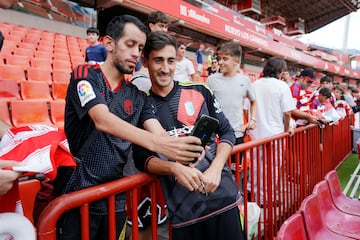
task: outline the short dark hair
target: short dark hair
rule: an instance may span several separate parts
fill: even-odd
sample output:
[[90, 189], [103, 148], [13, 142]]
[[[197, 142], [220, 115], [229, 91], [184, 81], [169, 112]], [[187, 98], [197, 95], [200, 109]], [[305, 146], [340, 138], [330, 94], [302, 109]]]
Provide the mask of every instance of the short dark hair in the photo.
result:
[[263, 70], [263, 76], [266, 77], [271, 77], [278, 78], [278, 75], [282, 72], [286, 71], [287, 69], [287, 64], [285, 60], [281, 58], [277, 57], [271, 57], [266, 63]]
[[174, 38], [168, 34], [164, 32], [160, 31], [156, 31], [154, 32], [149, 33], [143, 52], [143, 56], [147, 59], [148, 59], [151, 51], [154, 50], [158, 50], [162, 49], [166, 46], [169, 45], [173, 46], [176, 51], [176, 42]]
[[331, 78], [328, 76], [324, 76], [320, 79], [320, 83], [326, 82], [331, 83]]
[[4, 37], [1, 31], [0, 32], [0, 49], [1, 51], [4, 41]]
[[218, 48], [217, 53], [218, 54], [222, 53], [225, 54], [229, 54], [231, 56], [238, 57], [240, 60], [242, 53], [242, 49], [239, 43], [238, 43], [231, 41], [226, 43], [225, 43]]
[[331, 91], [330, 89], [326, 87], [322, 87], [319, 91], [319, 95], [320, 94], [328, 98], [332, 97], [331, 96]]
[[110, 36], [111, 37], [116, 41], [122, 37], [124, 28], [127, 23], [132, 23], [135, 25], [143, 32], [147, 35], [149, 32], [148, 28], [136, 17], [129, 15], [121, 15], [119, 16], [115, 16], [108, 24], [106, 28], [106, 35]]
[[161, 23], [167, 24], [169, 23], [169, 19], [163, 12], [159, 11], [153, 11], [155, 12], [151, 12], [148, 16], [147, 24], [149, 25], [151, 22], [152, 24]]
[[87, 34], [92, 33], [96, 33], [98, 36], [100, 34], [98, 29], [94, 27], [89, 27], [87, 30], [86, 34], [87, 32]]
[[176, 48], [178, 48], [182, 45], [186, 46], [187, 45], [183, 42], [180, 41], [176, 43]]

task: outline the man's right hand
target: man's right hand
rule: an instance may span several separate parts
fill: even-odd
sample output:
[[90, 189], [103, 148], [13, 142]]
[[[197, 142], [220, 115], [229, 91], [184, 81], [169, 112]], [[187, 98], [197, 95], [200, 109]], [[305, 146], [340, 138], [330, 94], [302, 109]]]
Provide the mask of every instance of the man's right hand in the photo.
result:
[[15, 180], [20, 177], [21, 173], [10, 170], [5, 170], [1, 169], [2, 168], [18, 165], [19, 163], [15, 161], [12, 161], [0, 160], [0, 190], [0, 195], [6, 194], [12, 187]]
[[174, 176], [176, 180], [190, 191], [195, 191], [204, 193], [204, 191], [202, 183], [203, 179], [205, 178], [202, 172], [195, 168], [189, 167], [179, 163], [174, 163], [172, 171]]
[[204, 150], [204, 148], [200, 145], [202, 141], [198, 138], [193, 136], [179, 137], [163, 136], [157, 136], [157, 140], [156, 149], [153, 151], [163, 155], [169, 159], [182, 162], [192, 162], [195, 158], [199, 158]]

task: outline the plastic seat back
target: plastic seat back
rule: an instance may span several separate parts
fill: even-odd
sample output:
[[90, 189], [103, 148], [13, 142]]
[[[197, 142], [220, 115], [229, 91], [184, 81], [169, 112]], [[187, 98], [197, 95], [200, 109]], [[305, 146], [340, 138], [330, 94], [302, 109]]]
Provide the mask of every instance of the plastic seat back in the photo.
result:
[[40, 181], [36, 179], [32, 179], [30, 180], [20, 181], [19, 184], [19, 192], [22, 205], [25, 217], [27, 217], [34, 225], [33, 213], [35, 200], [37, 192], [40, 190]]
[[49, 112], [48, 107], [48, 103], [45, 101], [29, 101], [20, 100], [18, 101], [10, 101], [10, 107], [11, 111], [10, 112], [13, 126], [18, 127], [30, 124], [43, 124], [53, 126], [50, 120]]
[[328, 172], [325, 177], [326, 180], [328, 184], [332, 199], [336, 207], [340, 210], [348, 214], [357, 215], [355, 216], [360, 216], [360, 204], [358, 200], [355, 200], [347, 197], [342, 191], [337, 174], [338, 173], [334, 170], [329, 172]]
[[1, 85], [0, 92], [0, 100], [7, 100], [5, 101], [20, 99], [19, 88], [17, 81], [8, 80], [4, 80], [0, 79], [0, 87]]
[[68, 83], [66, 82], [53, 82], [52, 85], [52, 95], [54, 100], [65, 99], [67, 91], [68, 85]]
[[17, 81], [17, 82], [24, 81], [26, 80], [25, 75], [25, 70], [23, 66], [17, 65], [0, 65], [0, 79], [6, 80], [10, 80]]
[[51, 71], [52, 71], [52, 61], [51, 57], [47, 58], [43, 58], [35, 57], [31, 59], [30, 58], [30, 63], [31, 67], [45, 69]]
[[305, 240], [307, 239], [305, 226], [304, 223], [302, 215], [299, 213], [295, 213], [286, 220], [282, 225], [278, 233], [277, 238], [279, 240]]
[[45, 100], [49, 101], [52, 100], [50, 93], [50, 89], [48, 84], [47, 82], [35, 81], [24, 81], [20, 83], [20, 88], [21, 96], [23, 100], [33, 100], [37, 99], [41, 100]]
[[40, 81], [48, 83], [46, 84], [51, 84], [52, 82], [51, 70], [42, 68], [29, 67], [28, 69], [27, 67], [27, 79], [30, 81]]
[[70, 81], [70, 76], [71, 72], [67, 70], [66, 71], [62, 70], [53, 70], [52, 75], [53, 73], [53, 82], [64, 82], [69, 83]]
[[344, 213], [337, 208], [335, 206], [332, 200], [331, 194], [328, 185], [328, 183], [324, 180], [315, 185], [313, 192], [318, 200], [320, 207], [321, 205], [320, 211], [321, 217], [326, 227], [330, 229], [331, 231], [336, 233], [340, 235], [344, 235], [356, 239], [360, 239], [360, 217]]
[[328, 239], [340, 240], [345, 239], [351, 239], [353, 238], [346, 237], [335, 233], [329, 230], [325, 225], [321, 215], [321, 208], [319, 204], [318, 200], [315, 194], [311, 194], [303, 200], [300, 207], [300, 211], [303, 217], [306, 229], [307, 239], [311, 240]]
[[56, 127], [60, 128], [64, 128], [64, 123], [65, 105], [65, 101], [63, 100], [60, 100], [56, 101], [51, 101], [50, 104], [50, 118], [52, 122]]
[[24, 68], [30, 67], [29, 66], [30, 58], [28, 56], [14, 55], [7, 55], [5, 58], [6, 64], [14, 65], [18, 65], [23, 67]]
[[0, 101], [0, 119], [4, 121], [5, 122], [10, 125], [12, 124], [11, 121], [10, 116], [8, 103], [5, 101]]

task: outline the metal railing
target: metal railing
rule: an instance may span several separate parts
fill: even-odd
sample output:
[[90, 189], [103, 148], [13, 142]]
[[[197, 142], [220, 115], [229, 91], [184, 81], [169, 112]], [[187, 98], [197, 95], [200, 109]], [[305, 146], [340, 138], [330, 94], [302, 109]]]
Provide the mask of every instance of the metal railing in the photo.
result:
[[[244, 216], [246, 225], [248, 216], [247, 205], [249, 201], [256, 202], [261, 208], [261, 216], [254, 239], [273, 239], [283, 222], [290, 216], [298, 210], [303, 199], [311, 193], [314, 186], [323, 179], [326, 173], [333, 169], [351, 153], [351, 129], [352, 117], [345, 119], [334, 125], [321, 128], [311, 125], [295, 129], [294, 135], [290, 137], [288, 133], [280, 134], [272, 137], [235, 146], [232, 152], [235, 160], [233, 164], [230, 157], [228, 163], [232, 167], [237, 184], [244, 197]], [[50, 203], [41, 214], [37, 228], [39, 240], [56, 240], [56, 223], [63, 213], [74, 208], [80, 208], [81, 214], [82, 239], [89, 239], [89, 224], [88, 207], [90, 202], [106, 198], [108, 199], [109, 213], [109, 239], [115, 239], [115, 217], [114, 206], [115, 193], [126, 192], [131, 195], [131, 205], [136, 207], [139, 201], [138, 191], [141, 186], [149, 185], [151, 192], [152, 213], [156, 211], [155, 193], [157, 177], [142, 173], [61, 196]], [[138, 239], [137, 208], [132, 208], [131, 216], [133, 220], [132, 229], [132, 239]], [[152, 239], [157, 239], [157, 213], [152, 215]]]

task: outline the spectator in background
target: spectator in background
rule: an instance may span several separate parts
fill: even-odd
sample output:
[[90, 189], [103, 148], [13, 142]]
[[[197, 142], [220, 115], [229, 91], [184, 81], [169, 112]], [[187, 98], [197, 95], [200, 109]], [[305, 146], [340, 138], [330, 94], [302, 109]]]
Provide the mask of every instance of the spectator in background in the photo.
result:
[[[256, 105], [255, 92], [252, 86], [249, 78], [245, 75], [237, 72], [241, 61], [242, 50], [240, 44], [233, 42], [229, 42], [222, 45], [217, 51], [221, 73], [212, 74], [208, 78], [206, 83], [213, 92], [221, 107], [225, 115], [228, 119], [235, 132], [236, 140], [236, 144], [240, 144], [243, 143], [244, 134], [243, 130], [247, 128], [251, 129], [255, 129], [257, 120], [256, 119]], [[246, 96], [250, 101], [250, 110], [251, 116], [247, 126], [243, 128], [244, 123], [243, 116], [243, 100]]]
[[[138, 89], [146, 92], [147, 91], [151, 88], [151, 82], [149, 78], [147, 69], [146, 68], [142, 66], [142, 62], [140, 58], [135, 68], [135, 72], [134, 75], [130, 80], [134, 85], [138, 87]], [[148, 26], [151, 32], [156, 31], [160, 31], [167, 32], [168, 30], [169, 19], [163, 12], [159, 11], [153, 11], [155, 12], [151, 12], [148, 16], [148, 21], [147, 19]]]
[[96, 27], [91, 27], [87, 29], [87, 38], [89, 45], [86, 49], [85, 54], [85, 62], [89, 64], [95, 64], [97, 63], [102, 64], [105, 60], [107, 56], [107, 49], [98, 41], [99, 39], [99, 31]]
[[186, 47], [185, 43], [181, 42], [178, 42], [177, 45], [176, 67], [176, 68], [174, 76], [175, 81], [187, 82], [191, 80], [192, 81], [196, 81], [196, 75], [193, 63], [185, 57]]
[[290, 87], [293, 98], [296, 100], [296, 107], [302, 111], [304, 111], [310, 109], [311, 101], [314, 99], [311, 99], [312, 94], [308, 89], [313, 82], [317, 80], [314, 74], [314, 70], [310, 68], [305, 68], [307, 69], [302, 70], [299, 75], [296, 81]]
[[[212, 61], [214, 54], [214, 49], [212, 47], [209, 49], [209, 53], [207, 57], [207, 67], [208, 73], [212, 65]], [[208, 75], [210, 75], [209, 73]]]
[[[263, 77], [255, 81], [252, 85], [256, 95], [256, 103], [257, 109], [256, 114], [257, 124], [255, 129], [249, 132], [253, 140], [258, 140], [285, 132], [293, 133], [290, 126], [291, 112], [296, 109], [289, 87], [284, 81], [279, 81], [285, 76], [281, 76], [287, 71], [287, 66], [286, 61], [280, 58], [274, 57], [268, 60], [263, 69]], [[262, 179], [265, 170], [263, 167], [262, 150], [260, 153], [260, 165], [257, 165], [257, 160], [255, 159], [251, 162], [254, 166], [254, 192], [255, 196], [259, 194], [260, 203], [258, 204], [262, 205], [264, 200], [263, 193], [264, 185], [261, 180], [260, 186], [258, 186], [257, 179], [259, 175]], [[280, 152], [273, 155], [281, 158], [273, 162], [276, 164], [273, 166], [268, 166], [265, 162], [265, 168], [270, 167], [276, 171], [270, 170], [275, 173], [274, 183], [276, 184], [278, 175], [277, 169], [281, 166], [282, 162], [281, 150], [282, 146], [280, 144]], [[251, 183], [249, 180], [248, 187], [248, 191], [251, 191]], [[276, 201], [269, 196], [267, 197], [269, 201]], [[274, 147], [273, 149], [278, 149], [278, 147]]]
[[162, 32], [154, 32], [149, 34], [144, 50], [144, 57], [143, 62], [149, 69], [152, 86], [148, 100], [156, 106], [155, 110], [160, 122], [170, 135], [183, 136], [187, 134], [196, 121], [203, 113], [218, 119], [219, 123], [216, 132], [219, 136], [219, 145], [215, 140], [215, 134], [213, 134], [209, 143], [211, 147], [206, 153], [204, 158], [193, 165], [184, 165], [178, 162], [158, 156], [138, 147], [134, 147], [134, 156], [136, 166], [143, 171], [155, 174], [161, 175], [162, 188], [167, 202], [173, 240], [185, 239], [190, 240], [223, 239], [223, 240], [244, 239], [244, 234], [241, 228], [239, 210], [237, 206], [239, 198], [238, 191], [231, 172], [226, 165], [226, 161], [231, 152], [235, 137], [230, 125], [210, 91], [202, 84], [184, 84], [173, 80], [174, 72], [176, 65], [176, 43], [172, 37]]
[[296, 103], [296, 109], [292, 111], [292, 116], [296, 121], [297, 126], [302, 126], [308, 123], [318, 124], [317, 117], [308, 113], [310, 107], [314, 98], [313, 94], [308, 89], [311, 84], [317, 79], [314, 74], [314, 70], [310, 68], [305, 68], [307, 69], [302, 70], [296, 80], [290, 87], [293, 98]]
[[[126, 162], [130, 149], [131, 143], [137, 144], [175, 160], [182, 161], [191, 161], [199, 156], [203, 150], [200, 139], [194, 137], [176, 138], [168, 136], [157, 120], [154, 114], [154, 106], [146, 101], [146, 95], [131, 84], [126, 82], [124, 75], [132, 73], [144, 47], [148, 30], [146, 26], [137, 18], [129, 15], [115, 16], [109, 23], [106, 29], [106, 34], [103, 39], [104, 46], [108, 49], [108, 56], [102, 65], [97, 64], [92, 66], [80, 65], [73, 71], [66, 98], [65, 117], [65, 130], [71, 152], [75, 156], [81, 159], [76, 169], [71, 173], [62, 193], [68, 193], [118, 179], [123, 177], [123, 168]], [[90, 204], [90, 239], [108, 239], [108, 214], [107, 200], [104, 199]], [[62, 239], [81, 239], [80, 222], [80, 213], [78, 208], [64, 214], [57, 227], [58, 235]], [[116, 233], [118, 238], [126, 220], [125, 205], [125, 192], [116, 196], [115, 206], [116, 216]], [[80, 152], [81, 148], [92, 135], [96, 134], [86, 151]], [[153, 134], [135, 127], [141, 125], [147, 130], [153, 132]]]
[[344, 93], [345, 93], [343, 88], [338, 85], [334, 87], [334, 94], [336, 99], [334, 105], [334, 106], [336, 110], [342, 118], [346, 117], [347, 116], [352, 112], [352, 108], [350, 106], [346, 100], [345, 102]]
[[204, 51], [205, 45], [201, 43], [199, 46], [199, 50], [198, 48], [195, 53], [196, 57], [197, 67], [197, 72], [198, 76], [201, 76], [203, 69], [203, 58], [202, 51]]
[[281, 80], [283, 80], [289, 87], [294, 83], [292, 78], [289, 72], [287, 71], [285, 71], [281, 76]]
[[210, 75], [215, 73], [219, 73], [220, 71], [218, 60], [218, 58], [219, 57], [216, 56], [212, 57], [211, 66], [212, 67], [208, 68], [208, 76], [210, 76]]
[[351, 93], [351, 89], [349, 88], [348, 84], [343, 82], [344, 83], [340, 83], [339, 86], [343, 91], [344, 92], [343, 95], [344, 100], [348, 103], [350, 107], [355, 107], [356, 105], [354, 98]]

